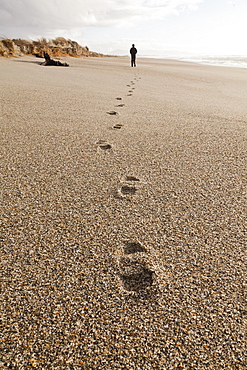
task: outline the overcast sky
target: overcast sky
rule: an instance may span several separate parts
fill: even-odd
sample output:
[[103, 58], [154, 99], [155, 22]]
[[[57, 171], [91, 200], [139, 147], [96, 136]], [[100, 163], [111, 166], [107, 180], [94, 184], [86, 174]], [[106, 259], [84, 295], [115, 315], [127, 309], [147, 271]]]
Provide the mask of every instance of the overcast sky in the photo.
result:
[[42, 37], [53, 38], [61, 36], [77, 41], [83, 46], [87, 46], [93, 51], [108, 53], [118, 50], [127, 54], [132, 43], [136, 44], [139, 54], [152, 54], [156, 55], [177, 54], [185, 52], [203, 54], [231, 54], [247, 55], [247, 0], [0, 0], [0, 37], [21, 38], [35, 40]]

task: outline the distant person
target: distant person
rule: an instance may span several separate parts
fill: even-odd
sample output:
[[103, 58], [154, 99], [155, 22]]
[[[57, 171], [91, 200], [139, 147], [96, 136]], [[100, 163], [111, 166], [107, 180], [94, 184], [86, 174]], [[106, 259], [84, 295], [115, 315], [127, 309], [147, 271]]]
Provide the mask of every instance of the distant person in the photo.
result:
[[132, 66], [136, 67], [136, 59], [137, 49], [136, 49], [134, 44], [132, 44], [132, 48], [130, 49], [131, 59], [131, 67], [134, 67]]

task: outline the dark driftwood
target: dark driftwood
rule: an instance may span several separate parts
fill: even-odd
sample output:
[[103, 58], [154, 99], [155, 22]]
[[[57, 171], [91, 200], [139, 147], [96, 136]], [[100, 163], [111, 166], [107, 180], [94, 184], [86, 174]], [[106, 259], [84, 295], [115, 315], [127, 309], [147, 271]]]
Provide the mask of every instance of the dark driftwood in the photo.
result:
[[48, 66], [67, 66], [65, 67], [69, 66], [69, 64], [60, 62], [61, 61], [57, 61], [52, 59], [51, 58], [48, 53], [44, 52], [44, 54], [45, 62], [41, 63], [41, 65]]

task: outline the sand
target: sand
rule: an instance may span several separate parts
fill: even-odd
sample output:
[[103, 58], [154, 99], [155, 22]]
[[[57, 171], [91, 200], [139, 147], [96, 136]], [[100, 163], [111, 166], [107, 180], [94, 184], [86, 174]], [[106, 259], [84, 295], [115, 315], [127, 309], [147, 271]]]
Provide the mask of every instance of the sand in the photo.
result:
[[63, 59], [70, 64], [69, 68], [39, 66], [40, 60], [33, 57], [0, 59], [1, 123], [1, 295], [1, 369], [173, 369], [247, 369], [246, 326], [246, 177], [247, 74], [245, 69], [207, 66], [170, 60], [137, 59], [137, 68], [131, 68], [129, 58], [107, 58]]

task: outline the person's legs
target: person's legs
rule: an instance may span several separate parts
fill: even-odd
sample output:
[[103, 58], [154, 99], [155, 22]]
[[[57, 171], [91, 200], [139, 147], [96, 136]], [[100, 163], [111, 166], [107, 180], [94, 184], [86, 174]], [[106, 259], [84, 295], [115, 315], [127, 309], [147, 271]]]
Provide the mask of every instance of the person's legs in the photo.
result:
[[136, 56], [134, 54], [133, 59], [133, 64], [135, 68], [136, 66]]

